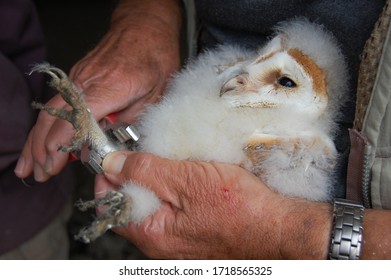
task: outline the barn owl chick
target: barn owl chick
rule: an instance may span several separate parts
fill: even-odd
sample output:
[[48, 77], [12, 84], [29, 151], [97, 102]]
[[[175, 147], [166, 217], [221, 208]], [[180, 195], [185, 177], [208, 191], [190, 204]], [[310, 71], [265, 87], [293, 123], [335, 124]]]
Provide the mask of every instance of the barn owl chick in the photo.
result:
[[163, 100], [158, 104], [147, 108], [138, 125], [139, 131], [143, 136], [140, 145], [143, 150], [168, 158], [202, 160], [234, 163], [243, 166], [257, 175], [276, 191], [287, 195], [296, 196], [318, 201], [331, 200], [333, 171], [337, 158], [337, 153], [332, 140], [339, 109], [345, 99], [347, 74], [343, 57], [334, 38], [320, 26], [304, 20], [296, 20], [279, 24], [276, 29], [276, 36], [267, 44], [257, 52], [251, 53], [236, 47], [223, 47], [205, 54], [176, 76]]
[[[225, 162], [240, 165], [258, 176], [274, 190], [282, 194], [318, 201], [329, 201], [332, 197], [333, 173], [338, 157], [333, 138], [338, 112], [345, 99], [347, 73], [343, 56], [333, 36], [322, 27], [304, 20], [294, 20], [277, 25], [275, 36], [256, 53], [233, 46], [223, 46], [202, 55], [174, 77], [161, 101], [157, 104], [148, 106], [136, 126], [140, 133], [139, 150], [153, 153], [165, 158]], [[92, 202], [91, 206], [110, 204], [107, 214], [100, 218], [88, 229], [79, 235], [85, 241], [90, 241], [109, 228], [132, 222], [140, 222], [158, 208], [160, 203], [156, 196], [144, 187], [128, 182], [119, 192], [111, 193], [105, 198]], [[89, 124], [80, 128], [94, 146], [105, 141], [95, 121], [89, 115], [89, 110], [84, 110]], [[55, 72], [49, 65], [37, 70], [50, 73]], [[50, 113], [49, 107], [39, 106]], [[62, 75], [56, 79], [67, 80]], [[70, 104], [74, 107], [80, 104]]]

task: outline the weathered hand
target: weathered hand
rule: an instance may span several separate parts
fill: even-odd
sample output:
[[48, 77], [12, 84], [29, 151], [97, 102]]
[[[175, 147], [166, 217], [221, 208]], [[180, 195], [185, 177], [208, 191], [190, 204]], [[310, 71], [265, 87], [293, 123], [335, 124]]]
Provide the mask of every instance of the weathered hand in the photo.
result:
[[[179, 13], [170, 18], [172, 22], [162, 20], [172, 13], [170, 5], [151, 1], [122, 1], [113, 17], [113, 22], [110, 30], [93, 51], [76, 64], [71, 70], [70, 77], [77, 86], [83, 91], [85, 99], [94, 117], [98, 120], [111, 113], [118, 112], [118, 119], [130, 122], [135, 119], [145, 103], [156, 101], [161, 94], [166, 85], [168, 77], [179, 67]], [[22, 153], [15, 170], [17, 177], [24, 178], [34, 171], [35, 181], [42, 182], [59, 173], [67, 163], [68, 155], [57, 151], [60, 146], [67, 146], [74, 133], [72, 127], [68, 122], [54, 118], [45, 112], [41, 112], [29, 135]], [[50, 107], [70, 109], [61, 96], [57, 95], [46, 104]], [[150, 2], [157, 7], [148, 7], [156, 14], [151, 14], [143, 7]], [[139, 6], [128, 6], [133, 2]], [[135, 12], [133, 16], [129, 11]]]
[[[117, 152], [107, 156], [104, 162], [105, 175], [97, 178], [95, 189], [97, 198], [103, 196], [117, 186], [129, 180], [151, 188], [163, 202], [161, 208], [153, 215], [149, 217], [139, 225], [130, 224], [126, 227], [114, 229], [116, 232], [133, 242], [146, 254], [153, 258], [179, 258], [194, 259], [217, 258], [290, 258], [294, 257], [313, 258], [326, 257], [330, 223], [331, 216], [329, 205], [288, 198], [278, 195], [265, 186], [257, 177], [237, 166], [226, 164], [186, 161], [172, 161], [147, 154], [128, 152]], [[326, 231], [317, 234], [315, 238], [311, 235], [314, 229]], [[308, 246], [313, 246], [312, 250], [304, 250]], [[320, 216], [325, 219], [320, 222]]]

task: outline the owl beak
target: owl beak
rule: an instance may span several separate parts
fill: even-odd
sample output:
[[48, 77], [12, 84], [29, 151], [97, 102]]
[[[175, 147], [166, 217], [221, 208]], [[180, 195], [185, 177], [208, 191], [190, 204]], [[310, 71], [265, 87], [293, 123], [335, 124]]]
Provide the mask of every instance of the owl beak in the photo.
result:
[[222, 87], [221, 88], [220, 93], [220, 97], [228, 92], [235, 90], [238, 84], [237, 80], [237, 76], [233, 78], [224, 83]]
[[220, 97], [224, 95], [225, 94], [235, 92], [236, 94], [240, 94], [241, 92], [245, 90], [244, 80], [246, 80], [248, 76], [248, 73], [242, 73], [238, 75], [237, 75], [225, 82], [222, 86], [220, 90]]

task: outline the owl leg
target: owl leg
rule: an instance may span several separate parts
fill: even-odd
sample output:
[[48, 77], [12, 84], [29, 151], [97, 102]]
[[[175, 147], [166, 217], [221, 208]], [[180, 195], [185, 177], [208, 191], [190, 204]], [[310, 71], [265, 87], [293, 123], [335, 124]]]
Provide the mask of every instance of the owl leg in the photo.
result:
[[52, 108], [37, 102], [32, 103], [32, 108], [43, 110], [51, 115], [69, 122], [73, 125], [75, 132], [69, 146], [60, 146], [59, 149], [64, 152], [70, 152], [80, 150], [81, 146], [88, 140], [90, 140], [92, 145], [98, 145], [107, 141], [106, 137], [93, 117], [82, 95], [82, 92], [70, 81], [65, 73], [61, 70], [48, 64], [39, 64], [33, 68], [30, 74], [34, 72], [41, 72], [46, 73], [51, 76], [52, 79], [50, 85], [59, 92], [66, 103], [70, 105], [72, 109], [69, 111], [63, 108]]
[[272, 189], [285, 195], [296, 197], [300, 197], [316, 201], [330, 201], [332, 198], [334, 174], [337, 156], [337, 152], [331, 139], [326, 136], [319, 133], [312, 133], [308, 132], [292, 136], [266, 135], [259, 134], [250, 141], [245, 149], [249, 160], [244, 163], [244, 167], [253, 173], [261, 179]]
[[80, 231], [75, 237], [77, 240], [81, 240], [85, 243], [89, 243], [104, 234], [108, 230], [114, 227], [122, 226], [128, 223], [130, 214], [132, 207], [132, 202], [131, 198], [127, 195], [120, 192], [115, 191], [111, 191], [104, 197], [89, 201], [79, 201], [76, 206], [82, 211], [85, 211], [90, 208], [101, 207], [106, 207], [105, 211], [102, 215], [98, 217], [92, 222], [90, 226], [82, 229]]
[[244, 149], [249, 159], [253, 166], [257, 166], [260, 163], [274, 151], [281, 151], [285, 153], [289, 159], [289, 167], [294, 168], [299, 165], [303, 166], [307, 169], [309, 166], [314, 165], [318, 168], [330, 171], [333, 170], [336, 163], [337, 152], [333, 143], [327, 136], [320, 136], [303, 133], [303, 135], [293, 136], [283, 136], [264, 134], [259, 134], [255, 135], [249, 140], [247, 145]]
[[[41, 103], [33, 102], [32, 106], [37, 109], [43, 110], [53, 116], [67, 121], [71, 123], [75, 131], [74, 135], [68, 147], [60, 146], [59, 150], [66, 152], [80, 151], [82, 147], [88, 140], [90, 145], [97, 150], [101, 150], [109, 141], [97, 122], [92, 115], [83, 97], [82, 93], [73, 83], [62, 70], [47, 64], [40, 64], [33, 68], [31, 72], [42, 72], [50, 75], [52, 79], [50, 85], [59, 92], [64, 100], [71, 108], [71, 110], [52, 108]], [[76, 237], [77, 238], [87, 243], [99, 237], [109, 229], [113, 227], [126, 224], [129, 220], [129, 215], [132, 205], [130, 197], [123, 193], [112, 191], [104, 197], [91, 201], [83, 202], [79, 202], [77, 206], [82, 210], [101, 206], [106, 208], [106, 211], [100, 216], [88, 227], [81, 230]]]

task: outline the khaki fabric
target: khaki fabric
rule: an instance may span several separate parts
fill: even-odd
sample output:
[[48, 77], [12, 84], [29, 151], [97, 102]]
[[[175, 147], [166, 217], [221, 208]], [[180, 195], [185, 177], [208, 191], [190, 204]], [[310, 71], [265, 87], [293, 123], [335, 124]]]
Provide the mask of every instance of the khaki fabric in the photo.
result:
[[373, 151], [370, 159], [371, 169], [371, 196], [373, 208], [378, 208], [391, 209], [391, 103], [391, 38], [391, 28], [389, 28], [384, 47], [375, 83], [370, 102], [367, 109], [363, 124], [362, 132], [368, 139]]

